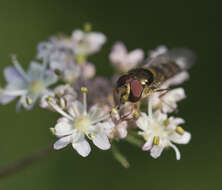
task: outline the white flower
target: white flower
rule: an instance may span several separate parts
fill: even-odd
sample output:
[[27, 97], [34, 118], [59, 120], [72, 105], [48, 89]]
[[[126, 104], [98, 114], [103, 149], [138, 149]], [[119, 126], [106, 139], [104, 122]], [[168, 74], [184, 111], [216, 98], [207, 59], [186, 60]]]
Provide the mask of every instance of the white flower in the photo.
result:
[[43, 108], [50, 108], [49, 104], [48, 103], [48, 96], [53, 97], [54, 103], [59, 105], [62, 109], [66, 109], [65, 108], [70, 106], [71, 103], [75, 101], [77, 97], [77, 93], [75, 92], [74, 88], [73, 88], [69, 85], [59, 85], [53, 90], [55, 91], [50, 91], [44, 95], [43, 95], [41, 99], [40, 106]]
[[74, 51], [76, 55], [80, 55], [87, 56], [94, 53], [98, 52], [106, 41], [106, 36], [103, 34], [99, 32], [85, 32], [81, 30], [74, 30], [72, 34], [72, 38], [74, 46]]
[[149, 116], [148, 117], [146, 113], [141, 113], [141, 115], [137, 121], [136, 122], [137, 126], [142, 130], [138, 133], [143, 136], [146, 141], [146, 143], [144, 144], [142, 149], [145, 151], [150, 151], [150, 155], [154, 158], [158, 158], [166, 147], [171, 147], [175, 150], [176, 154], [176, 160], [180, 160], [181, 155], [178, 149], [173, 143], [182, 144], [186, 144], [190, 141], [191, 137], [190, 133], [183, 130], [179, 125], [184, 123], [184, 120], [180, 118], [176, 118], [172, 117], [168, 118], [166, 114], [162, 113], [158, 110], [153, 115]]
[[144, 56], [144, 54], [142, 50], [140, 49], [136, 49], [130, 52], [128, 52], [124, 44], [120, 42], [117, 42], [113, 47], [109, 57], [111, 62], [118, 71], [122, 72], [126, 72], [135, 67], [143, 60]]
[[71, 39], [59, 36], [61, 37], [55, 37], [53, 36], [47, 41], [39, 43], [38, 48], [37, 58], [40, 59], [46, 60], [50, 62], [61, 63], [66, 59], [66, 61], [73, 60], [69, 58], [72, 58], [73, 54], [72, 50], [73, 48], [73, 43]]
[[92, 106], [88, 113], [87, 110], [86, 95], [84, 92], [84, 100], [83, 105], [81, 102], [77, 101], [71, 104], [68, 110], [68, 113], [64, 112], [58, 105], [53, 102], [55, 101], [49, 101], [49, 103], [53, 108], [53, 109], [57, 111], [65, 117], [59, 119], [54, 129], [51, 129], [57, 137], [60, 138], [54, 145], [54, 149], [58, 150], [65, 147], [71, 143], [73, 147], [80, 155], [84, 157], [88, 156], [91, 150], [90, 146], [86, 139], [86, 137], [91, 140], [92, 140], [94, 144], [102, 150], [106, 150], [110, 148], [110, 143], [104, 129], [105, 125], [101, 121], [108, 119], [109, 115], [104, 115], [103, 110], [96, 105]]
[[[170, 113], [177, 109], [177, 102], [186, 98], [186, 96], [183, 88], [177, 88], [175, 89], [169, 90], [165, 95], [161, 96], [164, 92], [157, 92], [152, 95], [152, 105], [154, 110], [160, 109], [165, 113]], [[162, 87], [163, 89], [165, 88], [163, 87]]]
[[74, 58], [75, 58], [74, 51], [74, 43], [72, 39], [71, 38], [59, 37], [53, 37], [47, 42], [43, 42], [38, 45], [38, 53], [37, 58], [42, 59], [43, 59], [44, 62], [49, 64], [49, 65], [52, 70], [57, 72], [62, 80], [67, 83], [73, 84], [76, 79], [80, 76], [80, 70], [79, 66], [75, 63]]
[[23, 70], [19, 63], [14, 58], [13, 63], [14, 61], [14, 66], [5, 68], [4, 72], [5, 78], [8, 84], [6, 86], [0, 94], [0, 103], [2, 104], [6, 104], [18, 97], [20, 97], [20, 99], [17, 105], [17, 109], [21, 109], [20, 108], [21, 105], [25, 107], [27, 109], [31, 109], [38, 98], [48, 91], [47, 87], [57, 82], [57, 77], [54, 73], [47, 70], [46, 69], [44, 64], [42, 65], [38, 63], [34, 62], [31, 62], [27, 73]]

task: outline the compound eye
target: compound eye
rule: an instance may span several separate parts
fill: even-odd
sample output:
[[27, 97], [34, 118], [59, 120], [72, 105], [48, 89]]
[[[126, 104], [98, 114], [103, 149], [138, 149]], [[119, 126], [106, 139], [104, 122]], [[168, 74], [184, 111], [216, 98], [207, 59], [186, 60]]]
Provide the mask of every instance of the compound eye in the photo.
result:
[[131, 91], [130, 96], [131, 101], [136, 102], [137, 100], [138, 102], [141, 96], [143, 91], [143, 87], [138, 80], [132, 80], [130, 83], [130, 87]]

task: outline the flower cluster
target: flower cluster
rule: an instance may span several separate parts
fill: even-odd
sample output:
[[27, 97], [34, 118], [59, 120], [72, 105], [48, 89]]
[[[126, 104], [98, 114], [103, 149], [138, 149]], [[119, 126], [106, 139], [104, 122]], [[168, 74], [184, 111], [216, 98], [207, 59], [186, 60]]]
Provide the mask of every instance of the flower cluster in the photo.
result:
[[[58, 112], [61, 116], [57, 121], [54, 127], [49, 129], [58, 139], [54, 145], [54, 149], [58, 150], [63, 148], [70, 144], [77, 153], [84, 157], [88, 156], [91, 150], [89, 142], [90, 141], [101, 150], [106, 150], [111, 149], [115, 158], [126, 167], [128, 167], [128, 163], [115, 144], [121, 140], [125, 140], [138, 146], [144, 151], [148, 151], [153, 158], [158, 158], [165, 148], [171, 147], [175, 151], [177, 161], [181, 158], [180, 150], [174, 144], [187, 144], [191, 138], [191, 134], [183, 129], [181, 125], [185, 123], [184, 119], [171, 115], [178, 110], [178, 102], [186, 98], [184, 89], [180, 87], [171, 89], [173, 86], [178, 85], [188, 79], [189, 75], [185, 69], [162, 83], [159, 89], [166, 89], [158, 91], [149, 94], [148, 98], [142, 99], [140, 108], [136, 109], [133, 102], [127, 102], [121, 105], [113, 94], [116, 81], [121, 74], [126, 73], [130, 70], [138, 67], [142, 67], [147, 64], [154, 65], [159, 63], [153, 63], [153, 59], [165, 61], [167, 56], [175, 61], [180, 69], [188, 61], [186, 56], [182, 57], [175, 54], [168, 54], [169, 50], [164, 46], [160, 46], [155, 50], [149, 51], [146, 56], [142, 49], [136, 49], [129, 52], [122, 42], [118, 42], [114, 44], [109, 55], [110, 64], [114, 67], [115, 71], [111, 79], [96, 75], [96, 68], [94, 64], [89, 61], [91, 55], [97, 53], [102, 47], [106, 41], [106, 37], [103, 33], [91, 31], [91, 27], [87, 24], [83, 30], [77, 30], [73, 31], [71, 36], [60, 35], [51, 37], [48, 41], [42, 42], [38, 45], [36, 60], [31, 62], [27, 72], [22, 67], [14, 55], [12, 58], [13, 65], [5, 68], [4, 73], [5, 79], [7, 83], [5, 87], [0, 89], [0, 104], [7, 104], [18, 97], [17, 110], [19, 111], [22, 105], [27, 110], [31, 110], [37, 102], [40, 107], [54, 112]], [[148, 107], [147, 112], [144, 109], [144, 105]]]

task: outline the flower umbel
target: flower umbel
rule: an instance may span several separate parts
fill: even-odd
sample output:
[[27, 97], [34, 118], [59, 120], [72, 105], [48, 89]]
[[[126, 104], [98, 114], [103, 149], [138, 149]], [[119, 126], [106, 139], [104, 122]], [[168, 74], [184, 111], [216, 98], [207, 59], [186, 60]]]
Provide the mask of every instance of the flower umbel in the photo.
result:
[[92, 106], [87, 112], [87, 103], [86, 97], [87, 89], [82, 87], [83, 97], [83, 105], [80, 101], [75, 101], [67, 108], [67, 112], [65, 112], [53, 101], [49, 99], [48, 102], [52, 108], [64, 116], [58, 120], [56, 125], [53, 130], [54, 134], [60, 139], [54, 144], [54, 149], [60, 149], [66, 146], [71, 143], [73, 147], [80, 155], [84, 157], [88, 156], [91, 150], [90, 146], [86, 139], [87, 138], [93, 142], [96, 146], [103, 150], [106, 150], [110, 148], [110, 144], [104, 128], [106, 126], [101, 122], [105, 120], [110, 116], [104, 114], [103, 110], [96, 105]]
[[[100, 32], [93, 32], [90, 24], [86, 24], [84, 28], [75, 30], [69, 36], [63, 35], [57, 35], [50, 37], [48, 41], [42, 42], [38, 45], [37, 61], [32, 61], [26, 73], [13, 55], [13, 66], [4, 68], [4, 75], [7, 83], [5, 87], [0, 89], [0, 104], [7, 104], [18, 97], [17, 110], [22, 106], [29, 111], [34, 106], [38, 99], [40, 99], [40, 107], [61, 115], [54, 127], [49, 129], [59, 139], [46, 151], [58, 150], [63, 148], [70, 144], [81, 156], [86, 157], [91, 153], [90, 141], [100, 149], [105, 150], [111, 149], [114, 158], [127, 168], [131, 165], [118, 147], [119, 141], [125, 141], [140, 148], [144, 151], [149, 151], [152, 158], [157, 158], [162, 154], [163, 150], [169, 147], [173, 148], [176, 154], [176, 159], [180, 161], [181, 155], [175, 144], [188, 144], [191, 138], [191, 134], [183, 129], [181, 125], [185, 122], [182, 118], [170, 116], [179, 109], [178, 102], [186, 98], [184, 89], [180, 87], [172, 88], [181, 84], [189, 78], [188, 70], [194, 62], [195, 56], [190, 50], [182, 48], [177, 48], [169, 49], [162, 45], [144, 55], [144, 51], [138, 48], [131, 51], [121, 42], [115, 43], [109, 55], [110, 64], [115, 67], [115, 71], [111, 77], [98, 75], [96, 71], [96, 65], [109, 69], [105, 62], [93, 64], [91, 61], [91, 56], [99, 51], [107, 40], [106, 36]], [[32, 162], [33, 157], [21, 162], [16, 163], [15, 168], [12, 167], [5, 171], [7, 174], [20, 168], [20, 163]], [[46, 152], [35, 155], [42, 157]], [[148, 114], [143, 111], [148, 107]], [[0, 171], [0, 178], [4, 175]]]
[[176, 118], [172, 117], [168, 118], [166, 114], [162, 113], [158, 110], [150, 116], [149, 117], [146, 113], [142, 112], [140, 117], [139, 118], [136, 123], [137, 125], [141, 130], [138, 134], [143, 136], [146, 142], [143, 146], [142, 149], [145, 151], [150, 151], [150, 155], [154, 158], [158, 158], [161, 154], [164, 149], [168, 147], [172, 147], [175, 150], [176, 154], [176, 160], [180, 160], [181, 156], [179, 151], [178, 149], [173, 143], [181, 144], [185, 144], [189, 143], [191, 136], [189, 132], [184, 131], [180, 125], [184, 123], [184, 120], [181, 118]]

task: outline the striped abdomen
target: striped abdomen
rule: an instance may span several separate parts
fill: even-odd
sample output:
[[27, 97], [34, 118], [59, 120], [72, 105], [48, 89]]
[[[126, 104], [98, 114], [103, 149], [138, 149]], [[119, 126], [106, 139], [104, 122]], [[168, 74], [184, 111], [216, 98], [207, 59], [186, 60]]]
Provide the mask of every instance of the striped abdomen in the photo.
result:
[[156, 81], [162, 83], [178, 74], [184, 70], [182, 69], [174, 62], [170, 62], [166, 63], [162, 63], [150, 66], [146, 68], [144, 68], [152, 72], [153, 74], [154, 81]]

